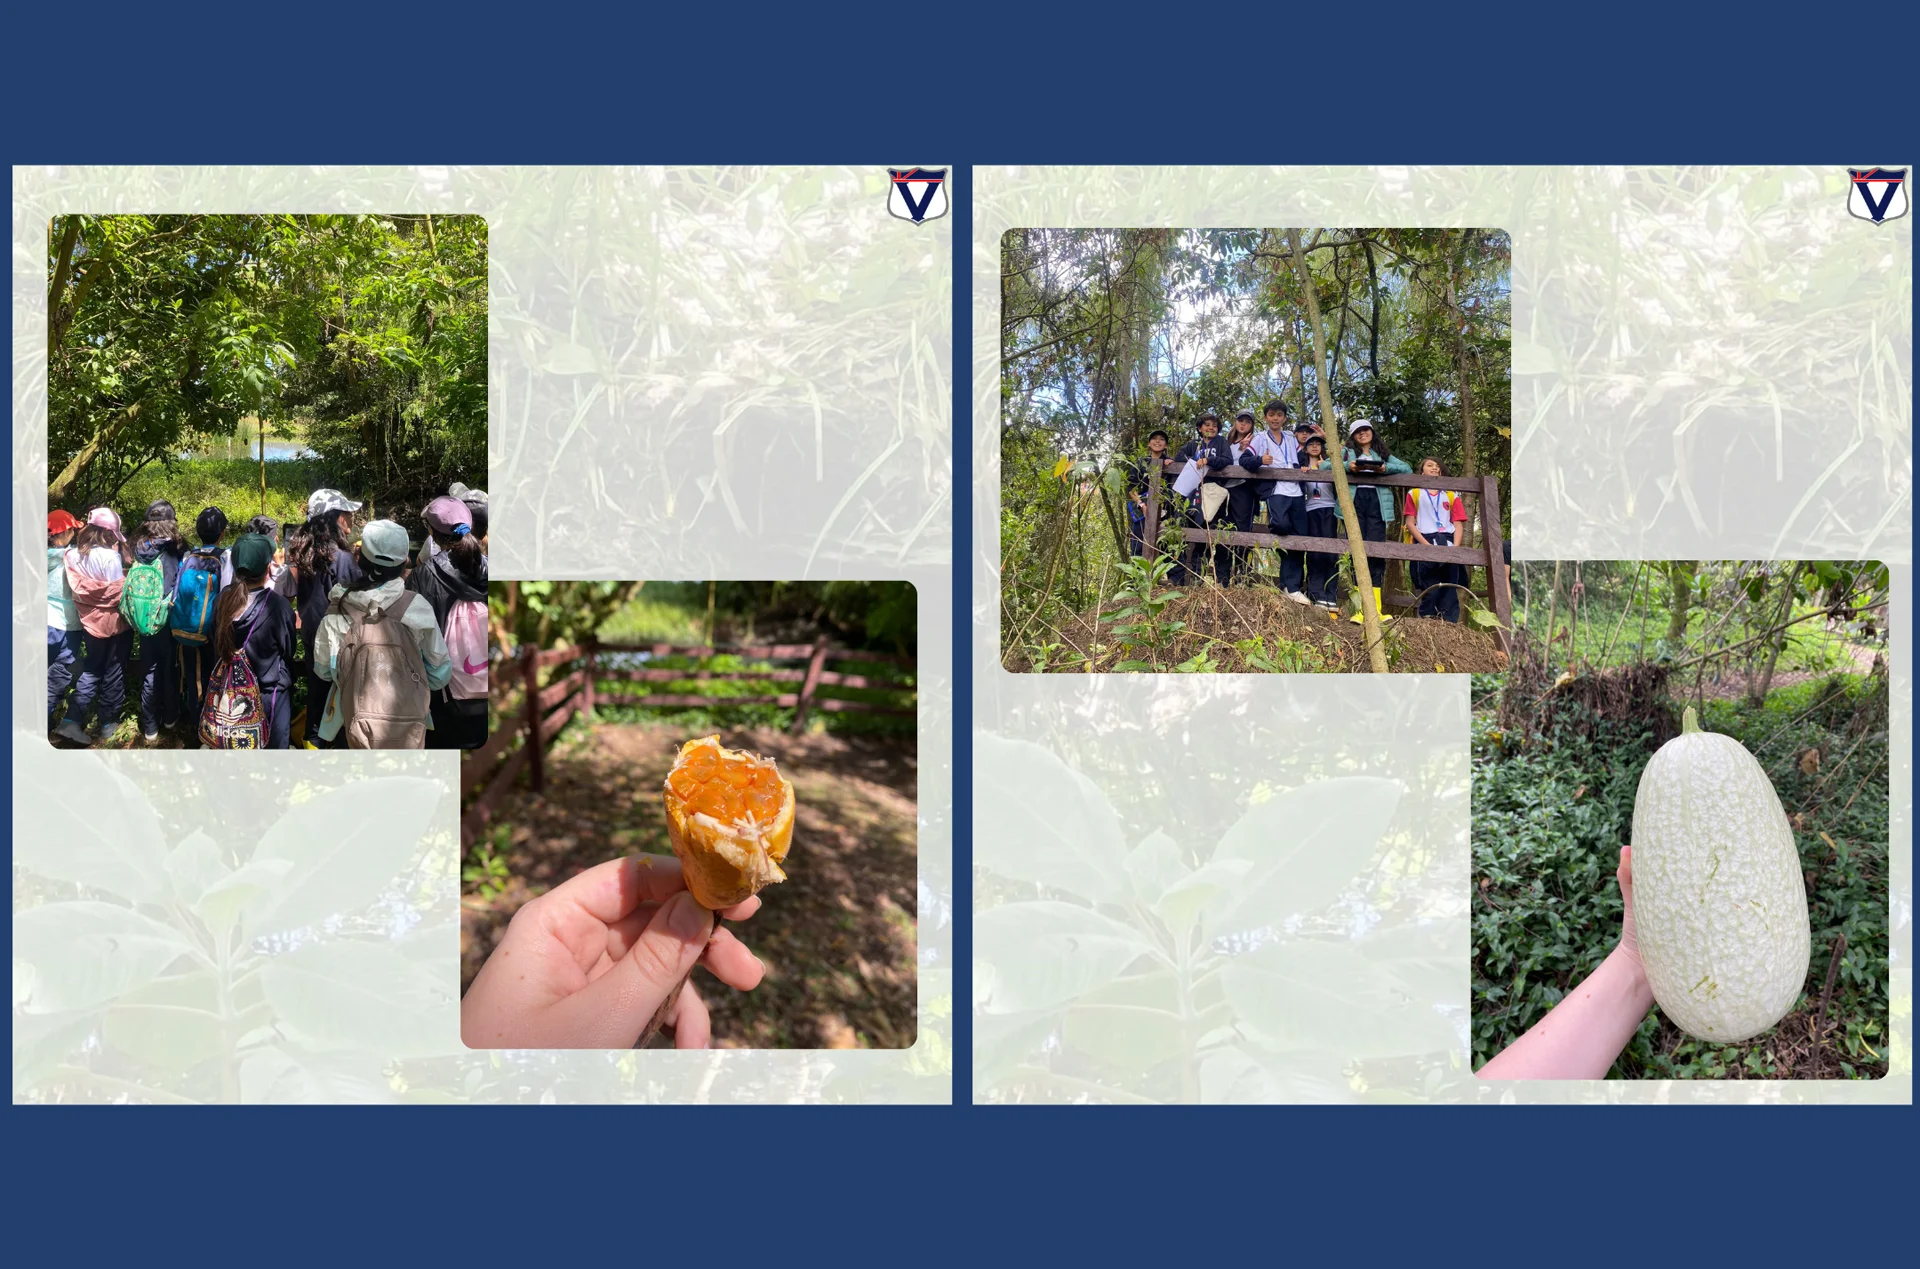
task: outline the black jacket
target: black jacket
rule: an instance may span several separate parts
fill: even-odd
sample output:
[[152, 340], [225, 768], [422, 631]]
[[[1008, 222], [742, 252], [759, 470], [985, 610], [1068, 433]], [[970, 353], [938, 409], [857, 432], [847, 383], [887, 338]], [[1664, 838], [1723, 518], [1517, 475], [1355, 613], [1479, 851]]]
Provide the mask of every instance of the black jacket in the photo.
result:
[[458, 601], [473, 600], [483, 604], [487, 601], [486, 556], [480, 556], [480, 577], [477, 583], [471, 582], [454, 566], [446, 552], [430, 555], [424, 564], [417, 565], [409, 576], [407, 585], [431, 605], [437, 623], [444, 635], [448, 614], [453, 604]]
[[[233, 622], [236, 645], [243, 646], [261, 688], [289, 688], [292, 683], [291, 664], [294, 644], [293, 611], [286, 599], [264, 586]], [[259, 611], [259, 606], [265, 604], [265, 611]]]

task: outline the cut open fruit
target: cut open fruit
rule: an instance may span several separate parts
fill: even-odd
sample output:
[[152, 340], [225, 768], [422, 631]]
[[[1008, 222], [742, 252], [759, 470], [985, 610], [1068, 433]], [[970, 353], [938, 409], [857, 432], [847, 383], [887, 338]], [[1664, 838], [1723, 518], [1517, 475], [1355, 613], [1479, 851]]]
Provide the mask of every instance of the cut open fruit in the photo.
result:
[[686, 741], [666, 779], [663, 800], [672, 848], [680, 861], [688, 888], [704, 907], [717, 910], [743, 901], [765, 886], [786, 880], [781, 864], [789, 850], [796, 804], [791, 783], [780, 776], [773, 759], [722, 747], [715, 736]]

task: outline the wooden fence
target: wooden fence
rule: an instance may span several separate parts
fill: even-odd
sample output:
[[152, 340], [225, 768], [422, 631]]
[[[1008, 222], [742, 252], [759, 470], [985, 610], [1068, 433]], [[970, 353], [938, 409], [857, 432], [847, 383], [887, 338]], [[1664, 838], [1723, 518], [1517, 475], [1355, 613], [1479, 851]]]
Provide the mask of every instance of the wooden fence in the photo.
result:
[[[1503, 553], [1498, 480], [1494, 476], [1467, 477], [1347, 474], [1349, 485], [1453, 490], [1465, 494], [1476, 503], [1481, 532], [1481, 546], [1442, 546], [1394, 541], [1366, 542], [1368, 558], [1450, 564], [1485, 568], [1488, 581], [1485, 597], [1499, 624], [1495, 635], [1502, 649], [1507, 649], [1512, 629], [1511, 595]], [[1189, 543], [1255, 547], [1334, 554], [1351, 554], [1344, 531], [1332, 538], [1186, 527], [1182, 536]], [[1205, 480], [1248, 479], [1331, 482], [1327, 470], [1229, 467], [1205, 473]], [[1151, 471], [1144, 529], [1149, 549], [1157, 550], [1163, 475], [1179, 470], [1180, 464], [1170, 460]], [[1388, 606], [1413, 607], [1418, 597], [1395, 586], [1397, 569], [1389, 568], [1383, 598]]]
[[[659, 707], [698, 707], [770, 705], [796, 710], [791, 731], [803, 731], [810, 712], [863, 712], [912, 718], [915, 709], [818, 695], [821, 687], [914, 691], [891, 681], [826, 668], [829, 663], [863, 662], [891, 664], [913, 671], [914, 658], [832, 647], [825, 643], [731, 647], [658, 644], [612, 644], [590, 639], [580, 645], [545, 651], [524, 647], [512, 660], [523, 683], [523, 698], [511, 721], [502, 717], [496, 702], [492, 733], [483, 747], [463, 754], [461, 782], [463, 847], [484, 831], [500, 798], [525, 770], [536, 793], [545, 787], [545, 754], [558, 734], [577, 713], [594, 710], [596, 702]], [[727, 653], [752, 661], [800, 663], [791, 669], [721, 670], [640, 666], [632, 669], [602, 665], [601, 657], [620, 653], [703, 658]], [[718, 696], [651, 692], [643, 684], [716, 680], [798, 684], [797, 690], [754, 695]], [[543, 688], [540, 672], [563, 667]]]

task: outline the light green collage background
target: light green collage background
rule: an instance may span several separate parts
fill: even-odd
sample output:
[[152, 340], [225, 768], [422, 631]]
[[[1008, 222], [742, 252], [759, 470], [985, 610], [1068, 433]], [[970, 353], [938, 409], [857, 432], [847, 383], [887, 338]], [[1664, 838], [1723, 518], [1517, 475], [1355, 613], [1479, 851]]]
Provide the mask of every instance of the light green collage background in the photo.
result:
[[[16, 1101], [947, 1102], [952, 1096], [951, 220], [916, 226], [887, 215], [884, 165], [853, 168], [33, 168], [14, 171], [14, 1094]], [[46, 221], [61, 212], [468, 212], [489, 220], [491, 309], [489, 474], [494, 578], [899, 578], [919, 591], [919, 1016], [916, 1044], [900, 1051], [470, 1052], [459, 1043], [458, 755], [447, 753], [55, 752], [42, 730], [46, 399]], [[99, 1058], [104, 1047], [138, 1058], [139, 1081]]]
[[[1911, 630], [1896, 618], [1892, 635], [1891, 1074], [1878, 1082], [1477, 1082], [1468, 1066], [1470, 831], [1467, 677], [1018, 675], [1001, 670], [998, 625], [999, 243], [1013, 227], [1475, 226], [1507, 228], [1513, 238], [1514, 390], [1512, 541], [1518, 558], [1877, 558], [1891, 565], [1895, 614], [1911, 612], [1912, 217], [1878, 227], [1847, 215], [1844, 164], [1821, 168], [975, 168], [973, 291], [975, 788], [974, 1099], [985, 1102], [1911, 1102], [1912, 1086]], [[1123, 826], [1130, 805], [1184, 801], [1179, 832], [1130, 837]], [[1102, 1060], [1093, 1080], [1045, 1062], [1064, 1038]], [[1153, 930], [1197, 931], [1217, 955], [1171, 956], [1151, 936]], [[1124, 921], [1060, 899], [1035, 900], [1036, 885], [1134, 915]], [[1145, 977], [1119, 972], [1157, 954], [1165, 963]]]

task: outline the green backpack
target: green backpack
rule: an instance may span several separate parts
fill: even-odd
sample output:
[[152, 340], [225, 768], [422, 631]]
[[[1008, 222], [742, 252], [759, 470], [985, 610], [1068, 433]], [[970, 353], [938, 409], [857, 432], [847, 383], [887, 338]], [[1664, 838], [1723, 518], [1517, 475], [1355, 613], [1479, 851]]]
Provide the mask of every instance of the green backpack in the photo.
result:
[[120, 611], [137, 632], [144, 636], [154, 635], [167, 625], [170, 605], [165, 589], [163, 573], [158, 561], [135, 564], [126, 574]]

